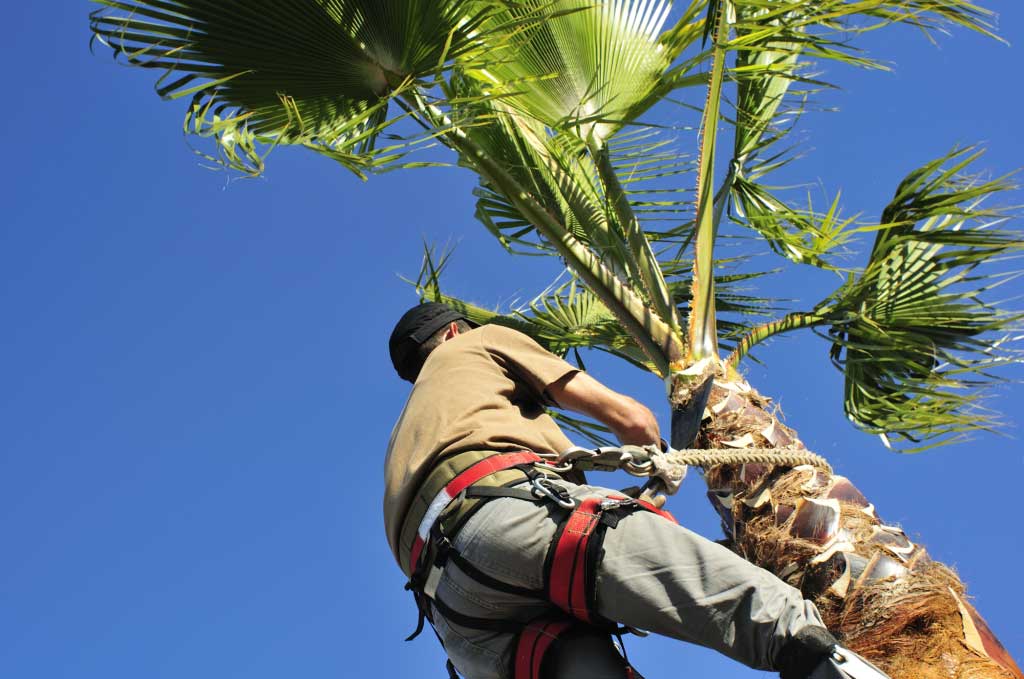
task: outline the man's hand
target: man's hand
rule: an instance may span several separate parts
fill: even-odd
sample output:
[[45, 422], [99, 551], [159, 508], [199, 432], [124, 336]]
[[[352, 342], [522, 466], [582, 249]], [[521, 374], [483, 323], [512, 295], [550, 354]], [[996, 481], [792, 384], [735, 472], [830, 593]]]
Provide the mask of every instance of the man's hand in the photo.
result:
[[638, 445], [657, 444], [660, 440], [660, 431], [656, 418], [648, 408], [634, 399], [611, 390], [584, 372], [576, 372], [568, 375], [550, 386], [547, 391], [550, 397], [560, 406], [589, 416], [609, 427], [621, 443]]

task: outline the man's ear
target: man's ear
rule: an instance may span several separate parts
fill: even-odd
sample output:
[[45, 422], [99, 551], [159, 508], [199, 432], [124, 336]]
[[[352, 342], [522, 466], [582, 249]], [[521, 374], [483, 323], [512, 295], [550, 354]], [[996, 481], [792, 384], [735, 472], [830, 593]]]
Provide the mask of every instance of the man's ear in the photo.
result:
[[451, 321], [448, 326], [444, 336], [444, 341], [447, 341], [451, 339], [460, 334], [459, 328], [457, 322]]

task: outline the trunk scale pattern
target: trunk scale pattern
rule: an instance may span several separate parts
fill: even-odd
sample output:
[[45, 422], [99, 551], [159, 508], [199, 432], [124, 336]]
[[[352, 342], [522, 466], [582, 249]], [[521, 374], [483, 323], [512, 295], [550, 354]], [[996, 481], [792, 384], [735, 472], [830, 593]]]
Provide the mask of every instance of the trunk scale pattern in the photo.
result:
[[[902, 528], [884, 523], [869, 500], [846, 478], [808, 465], [793, 467], [751, 464], [713, 466], [704, 472], [710, 501], [720, 516], [729, 546], [743, 557], [779, 576], [817, 604], [829, 629], [848, 647], [870, 660], [897, 679], [1024, 679], [1016, 663], [967, 599], [964, 585], [950, 568], [930, 558], [924, 547], [911, 541]], [[713, 379], [694, 448], [770, 448], [806, 450], [796, 433], [781, 423], [770, 402], [739, 377]], [[683, 387], [673, 394], [673, 402], [683, 404], [692, 393]]]

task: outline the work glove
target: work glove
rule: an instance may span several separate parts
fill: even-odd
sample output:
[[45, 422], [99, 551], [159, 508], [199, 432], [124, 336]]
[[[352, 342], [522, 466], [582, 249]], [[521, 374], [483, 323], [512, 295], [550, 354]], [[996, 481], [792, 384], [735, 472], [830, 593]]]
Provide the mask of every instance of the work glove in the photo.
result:
[[833, 635], [823, 627], [809, 626], [801, 630], [782, 648], [776, 661], [781, 679], [890, 679], [889, 676], [855, 653], [840, 645]]

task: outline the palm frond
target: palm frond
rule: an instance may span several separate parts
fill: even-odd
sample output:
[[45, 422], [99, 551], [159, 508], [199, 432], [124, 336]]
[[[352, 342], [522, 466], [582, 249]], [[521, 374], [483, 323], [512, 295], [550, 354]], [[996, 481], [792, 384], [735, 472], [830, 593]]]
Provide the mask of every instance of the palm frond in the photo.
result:
[[838, 269], [833, 257], [846, 254], [845, 248], [855, 236], [877, 227], [860, 225], [857, 216], [842, 216], [840, 205], [841, 194], [837, 194], [824, 212], [817, 210], [809, 194], [805, 201], [806, 207], [796, 207], [782, 199], [783, 190], [765, 186], [737, 174], [732, 181], [732, 199], [730, 215], [735, 223], [752, 228], [765, 240], [772, 252], [796, 263], [808, 264], [825, 269]]
[[844, 408], [855, 425], [909, 452], [957, 441], [972, 430], [992, 428], [999, 416], [980, 404], [989, 387], [1001, 382], [994, 370], [1020, 360], [1016, 334], [1024, 314], [1005, 310], [1002, 301], [991, 299], [998, 288], [1019, 274], [1007, 270], [1008, 259], [1024, 247], [1017, 233], [999, 228], [1009, 218], [1003, 211], [984, 208], [983, 201], [1012, 187], [1004, 179], [988, 180], [964, 173], [980, 154], [975, 148], [956, 149], [908, 173], [883, 213], [883, 224], [856, 226], [855, 232], [875, 232], [875, 242], [867, 266], [810, 311], [793, 313], [747, 330], [728, 361], [734, 366], [752, 346], [773, 336], [806, 328], [819, 329], [831, 342], [831, 359], [845, 375]]
[[[599, 260], [627, 283], [639, 282], [636, 261], [626, 246], [615, 220], [608, 210], [593, 161], [572, 135], [552, 135], [540, 122], [504, 108], [503, 102], [491, 102], [489, 114], [471, 114], [488, 121], [464, 132], [484, 154], [503, 165], [519, 186], [527, 188], [534, 199], [565, 225], [572, 237], [595, 252]], [[558, 248], [537, 230], [536, 225], [524, 217], [516, 206], [514, 197], [506, 196], [485, 179], [476, 191], [478, 219], [509, 249], [526, 247], [536, 253], [563, 256]], [[462, 163], [473, 168], [476, 161], [474, 157], [463, 157]], [[473, 104], [478, 110], [482, 104]]]
[[[506, 168], [511, 177], [547, 210], [558, 217], [576, 238], [586, 242], [587, 233], [573, 216], [546, 162], [528, 138], [539, 139], [546, 137], [545, 128], [537, 121], [521, 117], [500, 108], [500, 104], [492, 103], [486, 116], [488, 122], [469, 129], [464, 132], [482, 152]], [[559, 256], [558, 250], [540, 235], [532, 222], [519, 211], [513, 202], [483, 178], [474, 193], [477, 198], [476, 216], [506, 248], [519, 254], [543, 254]], [[472, 99], [479, 91], [473, 84], [455, 81], [456, 87]], [[485, 105], [475, 101], [465, 117], [485, 117], [480, 110]], [[470, 169], [475, 169], [473, 159], [464, 157], [459, 162]]]
[[[799, 70], [800, 43], [777, 34], [775, 30], [764, 30], [764, 26], [777, 27], [786, 15], [772, 19], [761, 18], [771, 10], [767, 7], [753, 7], [741, 4], [737, 8], [736, 37], [732, 44], [736, 49], [735, 64], [731, 74], [737, 83], [735, 129], [733, 161], [744, 169], [752, 154], [778, 139], [783, 134], [777, 133], [764, 140], [769, 130], [779, 127], [776, 116]], [[800, 29], [792, 29], [799, 34]]]
[[[832, 86], [814, 77], [808, 70], [811, 64], [827, 59], [855, 66], [884, 69], [885, 65], [858, 51], [855, 38], [863, 33], [895, 24], [911, 25], [930, 35], [959, 26], [991, 36], [991, 13], [965, 0], [789, 0], [768, 3], [761, 0], [734, 0], [735, 15], [734, 34], [727, 48], [735, 53], [735, 64], [730, 73], [737, 87], [733, 157], [727, 182], [731, 195], [731, 214], [764, 237], [774, 252], [792, 261], [828, 268], [832, 266], [825, 256], [855, 233], [852, 220], [837, 221], [837, 213], [816, 214], [811, 207], [797, 207], [761, 179], [796, 159], [789, 150], [774, 148], [789, 135], [815, 89]], [[792, 87], [799, 83], [810, 85], [812, 89]]]
[[740, 360], [747, 356], [754, 346], [773, 337], [800, 329], [817, 327], [828, 324], [828, 319], [815, 313], [801, 312], [791, 312], [780, 318], [769, 321], [747, 329], [743, 332], [726, 362], [731, 366], [736, 367]]
[[930, 38], [955, 28], [967, 29], [996, 39], [992, 21], [995, 13], [968, 0], [783, 0], [776, 2], [761, 0], [728, 0], [735, 11], [738, 30], [733, 47], [763, 49], [768, 42], [772, 51], [802, 52], [815, 59], [827, 59], [859, 66], [882, 68], [886, 66], [860, 53], [854, 39], [859, 35], [896, 25], [904, 25], [918, 29]]
[[682, 147], [675, 133], [654, 127], [640, 126], [635, 129], [620, 132], [606, 146], [611, 166], [628, 199], [631, 210], [638, 220], [646, 236], [654, 245], [679, 244], [691, 240], [693, 231], [692, 215], [693, 211], [692, 189], [680, 186], [678, 179], [696, 171], [696, 162]]
[[468, 0], [331, 0], [256, 0], [216, 2], [197, 0], [93, 0], [104, 7], [92, 13], [91, 24], [95, 38], [111, 47], [115, 56], [130, 65], [161, 71], [156, 93], [167, 99], [191, 98], [185, 121], [186, 132], [214, 139], [219, 147], [213, 159], [250, 175], [262, 172], [264, 156], [277, 144], [298, 144], [323, 152], [357, 173], [400, 158], [401, 143], [375, 153], [377, 139], [398, 117], [389, 117], [389, 100], [417, 80], [435, 74], [441, 66], [478, 48], [482, 23], [487, 13]]
[[973, 149], [958, 149], [908, 174], [883, 214], [887, 222], [879, 229], [868, 265], [815, 311], [832, 319], [828, 333], [833, 361], [845, 374], [844, 408], [859, 427], [892, 440], [923, 446], [944, 443], [968, 431], [993, 425], [993, 416], [979, 407], [979, 396], [996, 380], [991, 371], [1014, 360], [1018, 353], [1012, 341], [1023, 314], [1005, 311], [990, 299], [995, 290], [1013, 275], [990, 268], [1024, 246], [1017, 233], [998, 229], [1007, 217], [998, 211], [983, 208], [981, 200], [1011, 187], [1003, 180], [982, 180], [962, 173], [978, 155]]
[[[550, 132], [541, 122], [507, 107], [505, 99], [482, 102], [474, 97], [476, 84], [452, 80], [457, 91], [466, 91], [475, 108], [488, 108], [488, 114], [469, 114], [477, 120], [489, 121], [466, 130], [463, 138], [475, 144], [476, 152], [462, 155], [462, 162], [478, 171], [482, 157], [501, 164], [517, 185], [531, 189], [527, 192], [500, 189], [485, 170], [478, 193], [477, 216], [508, 247], [565, 257], [567, 241], [560, 234], [565, 228], [580, 252], [584, 249], [616, 278], [606, 283], [631, 290], [635, 297], [629, 314], [636, 326], [647, 326], [644, 331], [659, 334], [656, 345], [668, 344], [667, 352], [680, 343], [677, 319], [655, 257], [633, 211], [629, 193], [618, 180], [608, 147], [597, 149], [580, 141], [574, 134]], [[552, 231], [534, 219], [527, 219], [519, 207], [525, 196], [539, 202], [547, 217], [562, 225]], [[604, 290], [594, 289], [609, 305], [616, 305]], [[588, 272], [573, 269], [584, 279]], [[632, 322], [620, 313], [620, 321]]]
[[505, 5], [505, 12], [492, 15], [491, 22], [518, 22], [525, 16], [546, 11], [545, 19], [513, 34], [503, 49], [493, 50], [490, 62], [466, 72], [491, 94], [501, 97], [507, 106], [559, 130], [574, 130], [579, 139], [600, 147], [620, 127], [647, 109], [668, 89], [690, 83], [690, 73], [671, 69], [673, 60], [695, 40], [685, 21], [675, 27], [668, 42], [662, 42], [659, 35], [672, 4], [666, 0], [635, 2], [579, 0], [528, 0]]

